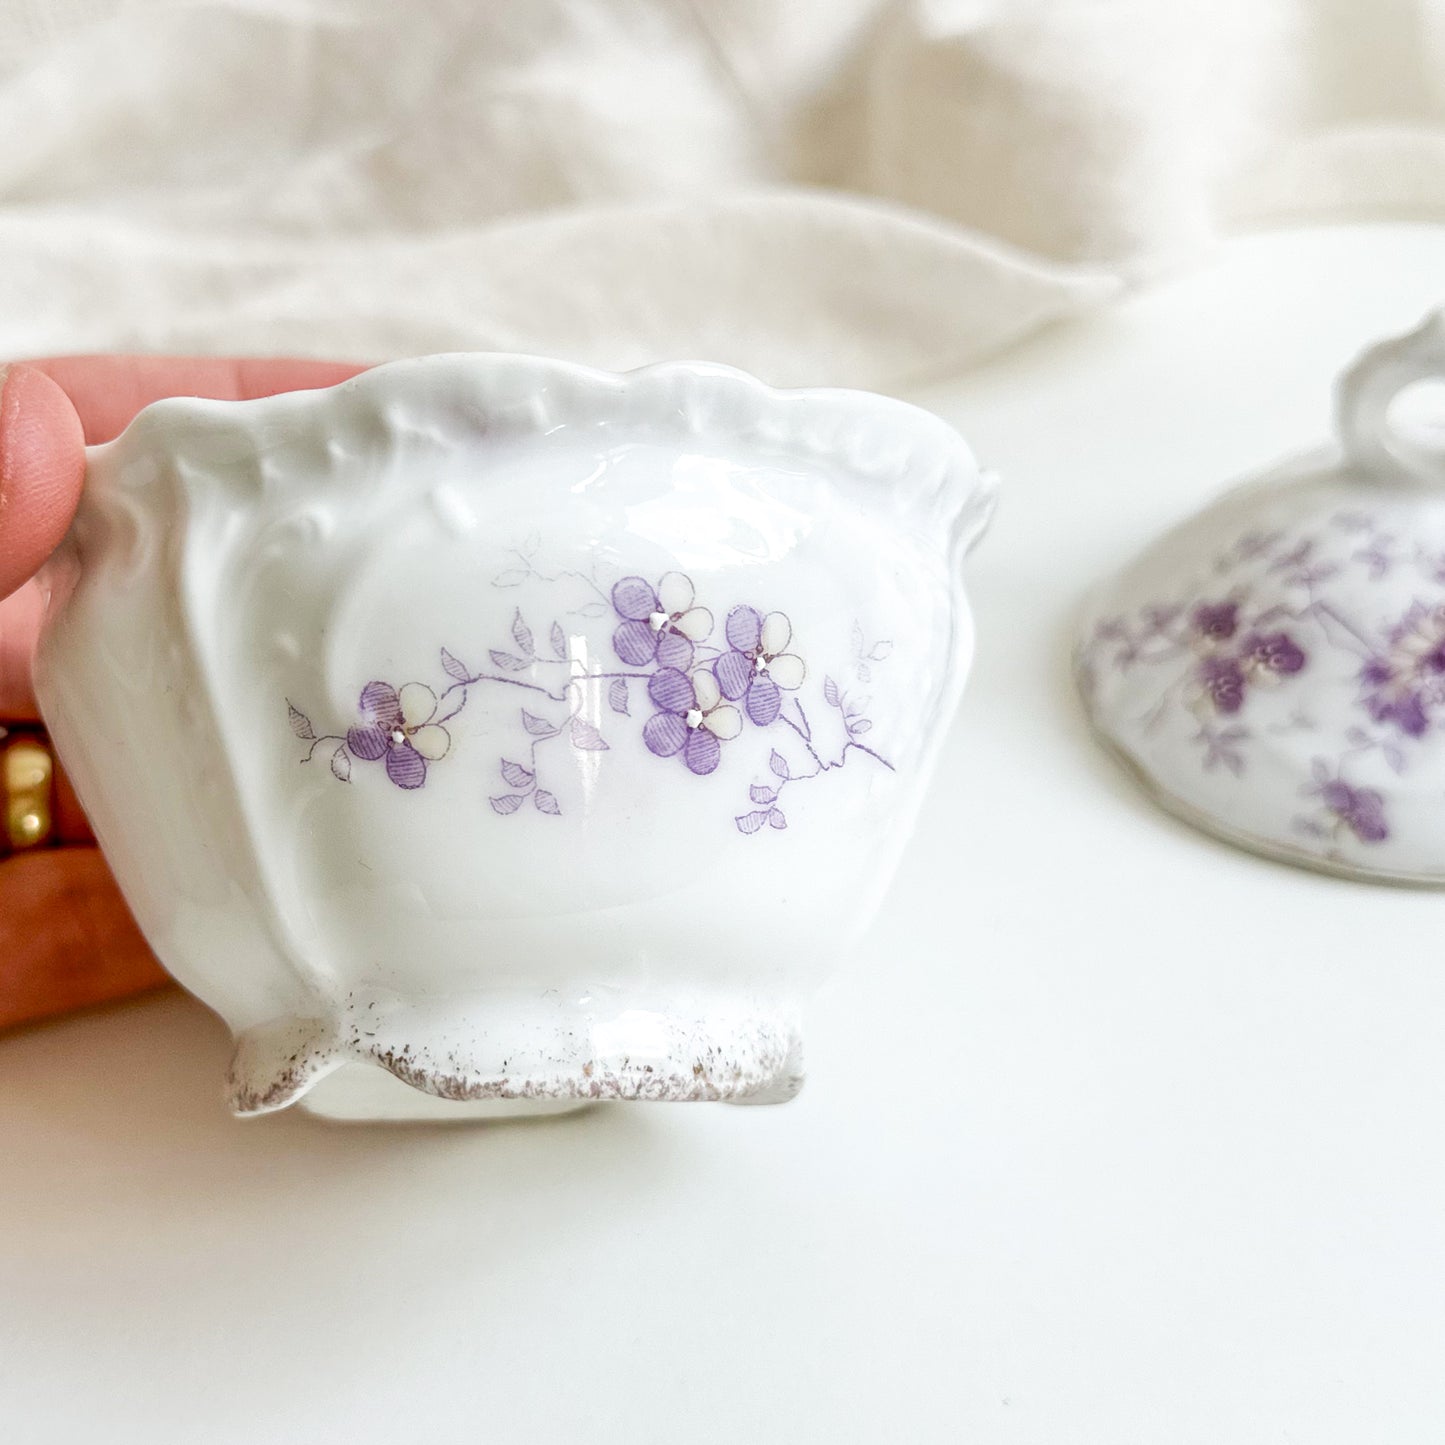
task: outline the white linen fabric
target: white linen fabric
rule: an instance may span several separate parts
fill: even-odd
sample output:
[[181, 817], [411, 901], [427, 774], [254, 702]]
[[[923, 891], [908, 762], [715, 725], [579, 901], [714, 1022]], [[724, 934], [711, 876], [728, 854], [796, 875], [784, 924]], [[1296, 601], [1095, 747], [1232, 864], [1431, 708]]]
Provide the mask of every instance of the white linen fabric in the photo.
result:
[[509, 0], [5, 0], [0, 22], [0, 356], [84, 349], [280, 352], [376, 358], [455, 347], [533, 350], [616, 367], [681, 355], [732, 361], [777, 382], [895, 386], [981, 357], [1043, 323], [1202, 256], [1220, 232], [1278, 220], [1368, 214], [1445, 216], [1445, 0]]

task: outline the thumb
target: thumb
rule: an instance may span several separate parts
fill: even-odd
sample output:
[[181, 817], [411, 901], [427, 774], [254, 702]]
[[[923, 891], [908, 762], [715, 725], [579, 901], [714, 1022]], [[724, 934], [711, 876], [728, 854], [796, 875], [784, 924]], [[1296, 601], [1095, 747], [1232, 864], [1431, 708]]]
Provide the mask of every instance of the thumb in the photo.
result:
[[0, 599], [29, 579], [64, 537], [78, 502], [85, 464], [83, 431], [79, 417], [63, 389], [35, 367], [19, 364], [0, 368]]

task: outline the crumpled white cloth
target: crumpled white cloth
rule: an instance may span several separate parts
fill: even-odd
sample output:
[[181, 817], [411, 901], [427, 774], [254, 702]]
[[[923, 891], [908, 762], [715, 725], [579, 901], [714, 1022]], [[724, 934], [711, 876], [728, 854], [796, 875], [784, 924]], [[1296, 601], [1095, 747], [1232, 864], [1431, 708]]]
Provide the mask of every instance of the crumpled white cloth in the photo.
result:
[[1201, 257], [1223, 231], [1280, 220], [1368, 214], [1445, 217], [1445, 0], [724, 0], [17, 0], [0, 17], [0, 355], [120, 348], [382, 357], [455, 347], [534, 350], [616, 367], [683, 355], [734, 362], [781, 384], [827, 382], [891, 387], [966, 364], [1050, 320]]

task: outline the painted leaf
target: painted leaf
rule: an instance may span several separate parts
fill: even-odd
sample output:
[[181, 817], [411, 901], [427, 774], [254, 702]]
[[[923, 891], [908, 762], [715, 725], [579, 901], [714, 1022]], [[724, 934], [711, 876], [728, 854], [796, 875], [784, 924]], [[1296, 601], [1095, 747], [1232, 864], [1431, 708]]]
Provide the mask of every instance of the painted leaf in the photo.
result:
[[866, 644], [865, 635], [859, 623], [855, 622], [852, 629], [852, 639], [854, 652], [856, 656], [862, 657]]
[[782, 830], [787, 828], [787, 822], [785, 816], [781, 810], [774, 808], [767, 815], [767, 820], [770, 826], [776, 830]]
[[525, 790], [531, 786], [534, 781], [534, 774], [519, 763], [507, 760], [501, 762], [500, 770], [505, 782], [513, 788]]
[[555, 656], [561, 660], [565, 660], [568, 654], [566, 635], [559, 622], [553, 622], [550, 633], [551, 645]]
[[293, 705], [287, 702], [288, 720], [292, 730], [299, 739], [313, 740], [316, 736], [310, 720]]
[[586, 604], [577, 610], [577, 615], [587, 618], [597, 618], [607, 615], [610, 609], [603, 603], [599, 601]]
[[869, 682], [871, 678], [871, 670], [866, 663], [859, 663], [856, 670], [858, 678], [865, 683]]
[[860, 735], [869, 732], [873, 725], [871, 721], [867, 719], [859, 719], [850, 723], [849, 728], [850, 732], [854, 735]]
[[344, 782], [350, 782], [352, 764], [350, 756], [343, 743], [333, 753], [330, 760], [330, 768], [333, 775], [338, 779]]
[[775, 799], [777, 795], [776, 791], [763, 785], [754, 784], [749, 789], [751, 801], [758, 804], [771, 804]]
[[790, 769], [787, 761], [777, 750], [773, 750], [770, 755], [769, 764], [771, 771], [779, 778], [786, 779], [790, 777]]
[[840, 706], [840, 694], [836, 682], [830, 677], [824, 677], [824, 695], [828, 704], [835, 707]]
[[461, 682], [467, 682], [470, 678], [470, 674], [466, 666], [455, 656], [446, 649], [441, 648], [441, 661], [444, 671], [455, 680]]
[[740, 832], [749, 835], [757, 833], [767, 819], [768, 815], [766, 811], [756, 811], [735, 817], [735, 823]]
[[557, 817], [561, 814], [561, 810], [554, 795], [547, 790], [539, 789], [533, 793], [534, 804], [539, 812]]
[[520, 807], [524, 800], [524, 796], [519, 794], [493, 796], [489, 800], [492, 809], [499, 815], [509, 815], [513, 813]]
[[889, 641], [880, 641], [868, 654], [869, 661], [880, 662], [885, 660], [890, 656], [893, 649], [893, 643]]
[[528, 665], [528, 660], [499, 650], [491, 650], [489, 655], [493, 665], [508, 671], [519, 671], [525, 669]]
[[546, 719], [531, 713], [523, 708], [521, 715], [524, 728], [532, 736], [540, 738], [549, 738], [557, 735], [559, 729]]
[[526, 568], [515, 568], [506, 570], [495, 579], [493, 585], [499, 588], [512, 588], [522, 585], [527, 579], [529, 574]]
[[534, 655], [535, 650], [533, 633], [525, 622], [519, 608], [515, 613], [511, 629], [513, 637], [520, 651], [524, 656], [529, 658]]
[[581, 750], [592, 751], [609, 750], [609, 746], [594, 725], [579, 717], [573, 717], [571, 724], [571, 740], [574, 746]]
[[609, 705], [614, 712], [623, 715], [630, 715], [629, 698], [627, 684], [624, 679], [618, 678], [612, 681], [609, 688], [608, 697]]

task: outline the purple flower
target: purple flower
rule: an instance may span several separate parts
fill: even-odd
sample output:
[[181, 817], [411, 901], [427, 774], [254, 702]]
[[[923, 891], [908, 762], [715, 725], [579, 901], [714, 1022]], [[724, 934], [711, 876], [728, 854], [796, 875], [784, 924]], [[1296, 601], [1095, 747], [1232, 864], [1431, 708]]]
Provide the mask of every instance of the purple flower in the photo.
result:
[[1412, 605], [1389, 634], [1387, 651], [1368, 660], [1361, 671], [1361, 681], [1366, 690], [1363, 702], [1374, 721], [1392, 724], [1407, 736], [1420, 737], [1430, 728], [1429, 708], [1445, 699], [1445, 608], [1430, 608], [1418, 602]]
[[612, 589], [613, 607], [623, 620], [613, 635], [615, 653], [630, 666], [645, 666], [655, 661], [660, 665], [686, 671], [692, 664], [694, 643], [704, 640], [713, 628], [713, 616], [707, 608], [693, 606], [695, 591], [692, 581], [679, 571], [664, 573], [655, 589], [641, 577], [631, 576], [621, 579]]
[[777, 719], [781, 708], [781, 689], [793, 690], [801, 686], [807, 672], [802, 658], [786, 650], [792, 638], [791, 623], [784, 613], [776, 612], [763, 616], [747, 605], [734, 608], [727, 617], [724, 631], [730, 647], [713, 666], [723, 696], [731, 700], [743, 699], [747, 715], [757, 726], [767, 726]]
[[1343, 781], [1336, 779], [1324, 782], [1319, 791], [1326, 807], [1342, 823], [1351, 829], [1361, 842], [1372, 843], [1384, 841], [1390, 834], [1384, 818], [1384, 798], [1375, 790], [1352, 787]]
[[1228, 602], [1213, 604], [1203, 604], [1195, 608], [1191, 618], [1192, 627], [1204, 639], [1213, 642], [1227, 641], [1235, 635], [1238, 627], [1238, 603]]
[[720, 761], [720, 741], [736, 738], [743, 728], [740, 711], [724, 701], [713, 675], [703, 670], [690, 676], [675, 668], [661, 668], [648, 681], [648, 694], [659, 710], [644, 726], [643, 737], [648, 749], [657, 756], [669, 757], [681, 754], [690, 771], [701, 776], [715, 771]]
[[1231, 715], [1239, 712], [1244, 702], [1246, 683], [1244, 671], [1238, 662], [1232, 658], [1215, 657], [1206, 659], [1200, 664], [1198, 676], [1205, 696], [1220, 715]]
[[1383, 690], [1367, 696], [1364, 700], [1366, 708], [1375, 722], [1394, 725], [1407, 736], [1418, 738], [1428, 731], [1430, 722], [1422, 696], [1417, 692]]
[[1257, 670], [1278, 677], [1293, 675], [1304, 669], [1308, 656], [1287, 633], [1282, 631], [1268, 634], [1255, 633], [1248, 636], [1241, 646], [1242, 658]]
[[433, 721], [439, 704], [436, 694], [424, 684], [410, 682], [398, 690], [383, 681], [371, 681], [360, 694], [361, 724], [348, 730], [345, 743], [353, 756], [367, 762], [384, 758], [387, 775], [400, 788], [415, 789], [425, 784], [428, 762], [440, 760], [449, 750], [451, 738], [446, 729]]

